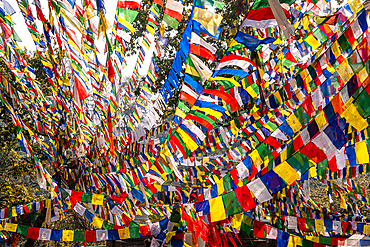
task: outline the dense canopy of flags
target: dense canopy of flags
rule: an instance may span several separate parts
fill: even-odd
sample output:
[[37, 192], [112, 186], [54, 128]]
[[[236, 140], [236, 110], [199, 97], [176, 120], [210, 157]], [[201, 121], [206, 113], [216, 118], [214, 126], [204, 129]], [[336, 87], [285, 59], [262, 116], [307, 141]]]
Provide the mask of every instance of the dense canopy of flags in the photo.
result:
[[[195, 0], [188, 6], [181, 0], [152, 0], [138, 50], [133, 71], [128, 79], [122, 73], [127, 64], [125, 53], [134, 33], [138, 14], [143, 5], [140, 0], [118, 0], [113, 24], [107, 21], [104, 0], [47, 0], [47, 6], [42, 6], [40, 1], [19, 0], [11, 2], [0, 0], [1, 59], [12, 73], [12, 82], [1, 74], [0, 99], [16, 127], [21, 149], [35, 161], [40, 186], [51, 191], [50, 199], [0, 210], [2, 240], [9, 240], [13, 231], [29, 238], [43, 240], [88, 242], [153, 236], [152, 245], [159, 246], [158, 240], [176, 246], [208, 244], [214, 246], [237, 245], [239, 231], [251, 232], [258, 238], [278, 239], [278, 246], [303, 246], [341, 245], [353, 233], [370, 234], [369, 219], [361, 214], [360, 206], [370, 204], [365, 191], [352, 178], [369, 172], [370, 56], [369, 16], [361, 1], [349, 0], [334, 9], [330, 1], [322, 0], [295, 1], [257, 0], [251, 3], [238, 0], [238, 18], [231, 27], [223, 23], [222, 10], [230, 3], [213, 0]], [[18, 43], [22, 38], [15, 32], [13, 18], [15, 4], [19, 6], [48, 80], [41, 83]], [[83, 231], [47, 229], [51, 222], [62, 220], [67, 210], [74, 210], [99, 230]], [[164, 82], [158, 82], [159, 58], [164, 58], [169, 36], [175, 33], [182, 36]], [[17, 224], [17, 216], [44, 209], [48, 210], [44, 229]], [[330, 208], [319, 205], [310, 198], [310, 183], [314, 179], [326, 185]], [[159, 221], [139, 224], [133, 219], [143, 215], [158, 215]], [[29, 127], [16, 112], [19, 106], [28, 113], [34, 125]], [[173, 116], [163, 117], [172, 98], [178, 97]], [[39, 160], [29, 142], [36, 144], [47, 155], [47, 160]], [[334, 196], [340, 198], [340, 206], [347, 214], [336, 212], [332, 206]], [[150, 61], [144, 82], [140, 82], [139, 69], [146, 67], [144, 61]], [[219, 48], [226, 31], [234, 34], [225, 47]], [[105, 42], [105, 51], [99, 51], [96, 44], [99, 39]], [[192, 243], [184, 241], [187, 234], [192, 234]], [[41, 90], [46, 82], [50, 93]], [[182, 21], [186, 27], [182, 30], [177, 28]], [[57, 173], [51, 175], [51, 166]]]

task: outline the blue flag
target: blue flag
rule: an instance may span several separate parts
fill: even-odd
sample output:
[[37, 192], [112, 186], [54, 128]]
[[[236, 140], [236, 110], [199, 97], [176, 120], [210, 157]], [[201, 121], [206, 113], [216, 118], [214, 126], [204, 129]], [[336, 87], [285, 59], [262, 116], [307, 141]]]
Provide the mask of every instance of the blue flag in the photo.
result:
[[254, 51], [260, 44], [268, 44], [274, 42], [275, 40], [274, 38], [268, 37], [264, 39], [261, 40], [245, 33], [239, 31], [235, 37], [234, 40], [242, 44], [247, 47], [250, 51]]

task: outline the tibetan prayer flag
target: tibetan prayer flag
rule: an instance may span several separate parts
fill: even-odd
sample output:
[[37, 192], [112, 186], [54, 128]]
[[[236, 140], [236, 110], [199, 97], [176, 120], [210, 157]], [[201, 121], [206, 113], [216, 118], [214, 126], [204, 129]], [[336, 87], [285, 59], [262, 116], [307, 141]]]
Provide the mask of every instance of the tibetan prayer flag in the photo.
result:
[[264, 39], [261, 40], [250, 35], [249, 35], [246, 33], [239, 31], [235, 37], [234, 40], [248, 48], [250, 51], [254, 51], [259, 45], [264, 44], [268, 44], [274, 42], [275, 40], [274, 38], [268, 37]]
[[254, 223], [253, 235], [260, 238], [265, 238], [266, 236], [266, 224], [263, 223], [259, 221], [255, 220]]
[[[253, 4], [249, 11], [240, 28], [245, 27], [243, 26], [248, 26], [261, 29], [262, 28], [272, 27], [276, 27], [278, 24], [271, 8], [268, 0], [258, 0], [253, 2]], [[291, 4], [295, 2], [294, 0], [280, 0], [280, 3], [285, 3], [290, 5]], [[289, 18], [290, 14], [287, 10], [283, 9], [286, 18]]]
[[140, 0], [136, 1], [133, 1], [119, 0], [117, 4], [117, 7], [118, 15], [120, 15], [122, 14], [126, 20], [132, 24], [136, 18], [139, 12], [138, 10], [141, 8], [141, 2]]
[[183, 5], [181, 2], [178, 2], [174, 0], [167, 0], [167, 2], [165, 8], [163, 19], [163, 21], [167, 23], [171, 28], [176, 29], [177, 29], [178, 26], [182, 19], [182, 14], [184, 6]]
[[300, 178], [299, 174], [296, 172], [294, 168], [289, 165], [285, 160], [283, 163], [273, 168], [273, 171], [277, 174], [289, 185], [293, 184], [296, 180]]
[[87, 230], [89, 231], [85, 231], [85, 241], [88, 242], [95, 242], [96, 240], [96, 231], [91, 231]]
[[290, 67], [297, 63], [297, 61], [294, 57], [291, 52], [288, 52], [284, 57], [283, 62], [283, 66]]
[[83, 231], [74, 231], [73, 240], [74, 241], [85, 242], [85, 232]]
[[121, 229], [118, 229], [119, 237], [121, 239], [126, 239], [130, 238], [130, 232], [129, 228], [125, 228]]
[[36, 227], [29, 227], [27, 233], [26, 237], [32, 239], [37, 239], [39, 238], [39, 234], [40, 228]]
[[194, 54], [209, 60], [213, 62], [215, 58], [215, 57], [212, 53], [212, 52], [203, 47], [198, 45], [190, 44], [190, 53]]
[[315, 219], [315, 225], [316, 231], [320, 233], [324, 233], [325, 231], [324, 224], [324, 220], [320, 219]]
[[222, 195], [222, 198], [228, 215], [232, 215], [237, 214], [243, 211], [241, 206], [236, 196], [234, 191], [229, 192], [229, 193]]
[[61, 241], [62, 237], [62, 232], [64, 231], [60, 230], [52, 230], [51, 237], [50, 235], [50, 240], [57, 241]]
[[346, 119], [348, 123], [358, 130], [359, 131], [361, 131], [365, 129], [368, 125], [367, 121], [360, 115], [357, 109], [354, 104], [351, 104], [340, 116]]
[[93, 221], [94, 222], [90, 223], [98, 228], [102, 228], [104, 221], [105, 220], [100, 218], [96, 216], [95, 216]]
[[104, 241], [108, 240], [108, 230], [96, 230], [96, 237], [97, 241]]
[[137, 222], [131, 221], [129, 228], [130, 234], [130, 238], [140, 238], [140, 233], [139, 224], [135, 223]]
[[218, 197], [210, 199], [209, 202], [210, 208], [211, 222], [215, 222], [220, 221], [226, 219], [225, 209], [223, 201], [222, 196], [218, 196]]
[[39, 236], [39, 240], [41, 240], [50, 241], [52, 230], [50, 229], [40, 228]]
[[94, 196], [90, 193], [83, 193], [82, 196], [81, 202], [91, 203], [92, 199], [92, 196]]
[[197, 7], [195, 7], [193, 13], [193, 21], [194, 21], [200, 24], [209, 34], [213, 36], [217, 36], [218, 32], [219, 25], [220, 25], [222, 20], [222, 16]]
[[96, 205], [103, 205], [104, 197], [104, 195], [102, 194], [93, 194], [91, 204]]
[[243, 213], [241, 213], [233, 215], [232, 220], [232, 227], [238, 230], [239, 231], [240, 231], [242, 223], [242, 222], [244, 215]]
[[134, 33], [136, 31], [134, 27], [127, 21], [126, 20], [126, 19], [120, 16], [118, 16], [116, 22], [117, 20], [117, 29], [123, 29], [127, 30], [132, 33]]
[[72, 230], [63, 230], [62, 237], [62, 241], [73, 241], [74, 235], [74, 231]]
[[17, 226], [19, 225], [12, 223], [5, 223], [4, 230], [7, 231], [13, 232], [17, 232]]
[[355, 146], [355, 150], [356, 156], [357, 164], [365, 164], [370, 162], [369, 157], [369, 153], [366, 141], [362, 141], [360, 142], [356, 142]]
[[208, 8], [209, 7], [214, 7], [220, 9], [221, 11], [226, 4], [220, 1], [214, 0], [196, 0], [195, 5], [198, 6], [203, 6]]
[[247, 184], [247, 186], [257, 199], [262, 203], [264, 202], [272, 199], [272, 197], [268, 190], [260, 178], [258, 178]]

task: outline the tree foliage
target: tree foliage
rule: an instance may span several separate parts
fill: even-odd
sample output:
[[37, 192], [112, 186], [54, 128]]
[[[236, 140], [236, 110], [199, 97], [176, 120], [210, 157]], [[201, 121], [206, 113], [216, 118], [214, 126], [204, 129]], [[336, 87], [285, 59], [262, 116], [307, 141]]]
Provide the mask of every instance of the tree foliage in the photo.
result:
[[[310, 182], [311, 193], [311, 198], [317, 203], [326, 208], [330, 208], [329, 198], [328, 194], [329, 190], [329, 186], [325, 184], [318, 180], [311, 179]], [[352, 194], [350, 194], [345, 191], [341, 190], [340, 192], [347, 200], [348, 198], [347, 205], [347, 209], [341, 208], [341, 206], [339, 194], [331, 193], [333, 201], [332, 206], [333, 210], [337, 212], [342, 213], [349, 215], [354, 215], [353, 209], [354, 203], [350, 202], [349, 198], [355, 196]], [[370, 179], [369, 174], [364, 174], [353, 178], [353, 181], [358, 184], [361, 188], [365, 189], [366, 195], [369, 195], [370, 191]], [[366, 217], [370, 217], [370, 210], [368, 206], [364, 202], [359, 199], [355, 200], [355, 201], [360, 210], [362, 215]], [[337, 184], [343, 188], [345, 186], [341, 180], [331, 181], [332, 183]]]

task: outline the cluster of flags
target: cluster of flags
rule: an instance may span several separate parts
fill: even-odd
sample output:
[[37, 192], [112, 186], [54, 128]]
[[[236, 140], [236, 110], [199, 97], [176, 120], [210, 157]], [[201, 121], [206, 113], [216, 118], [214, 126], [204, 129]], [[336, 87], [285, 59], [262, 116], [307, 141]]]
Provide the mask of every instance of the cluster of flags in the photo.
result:
[[[365, 190], [353, 180], [357, 175], [368, 173], [370, 160], [369, 123], [370, 110], [369, 67], [369, 32], [368, 13], [358, 1], [345, 2], [333, 13], [325, 0], [303, 2], [268, 0], [255, 0], [242, 20], [235, 22], [227, 47], [222, 48], [226, 28], [223, 24], [222, 10], [228, 4], [219, 1], [193, 0], [190, 16], [185, 2], [172, 0], [155, 0], [151, 2], [143, 33], [133, 72], [127, 81], [122, 73], [127, 64], [125, 54], [137, 26], [137, 18], [143, 5], [142, 1], [118, 0], [113, 26], [106, 20], [104, 0], [84, 0], [82, 4], [67, 0], [62, 1], [48, 0], [49, 16], [45, 16], [40, 0], [33, 6], [26, 0], [17, 2], [36, 47], [36, 54], [42, 63], [50, 92], [46, 94], [24, 53], [17, 44], [19, 37], [14, 31], [11, 17], [16, 11], [4, 0], [0, 3], [0, 25], [3, 35], [0, 41], [1, 60], [10, 68], [12, 79], [1, 74], [0, 99], [16, 127], [21, 149], [35, 161], [39, 185], [51, 189], [51, 199], [0, 210], [3, 240], [9, 238], [8, 232], [17, 232], [31, 239], [62, 241], [82, 241], [86, 242], [135, 238], [152, 235], [158, 240], [183, 247], [190, 232], [194, 243], [206, 241], [213, 246], [226, 246], [229, 239], [233, 244], [239, 230], [249, 233], [252, 228], [254, 235], [261, 238], [277, 239], [279, 246], [318, 246], [343, 242], [343, 238], [355, 233], [368, 234], [370, 230], [366, 217], [361, 214], [361, 203], [369, 203]], [[16, 217], [44, 208], [48, 209], [48, 223], [61, 219], [65, 211], [73, 209], [94, 226], [104, 230], [88, 231], [57, 230], [16, 225]], [[168, 40], [166, 35], [182, 31], [181, 38], [168, 73], [162, 84], [158, 75], [161, 65], [157, 59], [165, 59]], [[315, 178], [326, 186], [330, 208], [317, 204], [310, 198], [309, 184]], [[134, 218], [143, 215], [156, 215], [162, 217], [161, 221], [142, 225], [135, 223]], [[54, 167], [70, 167], [61, 171], [57, 183], [45, 167], [45, 162]], [[351, 209], [352, 218], [333, 209], [333, 197], [339, 198], [341, 209]], [[17, 114], [18, 105], [25, 110], [34, 124], [31, 128]], [[41, 162], [33, 151], [32, 144], [40, 147], [49, 160]], [[96, 43], [98, 39], [104, 40], [106, 61], [102, 62]], [[141, 82], [139, 71], [149, 59], [149, 68]], [[175, 100], [176, 104], [170, 117], [162, 118], [168, 111], [168, 105]], [[72, 157], [68, 157], [66, 150], [72, 150]]]

